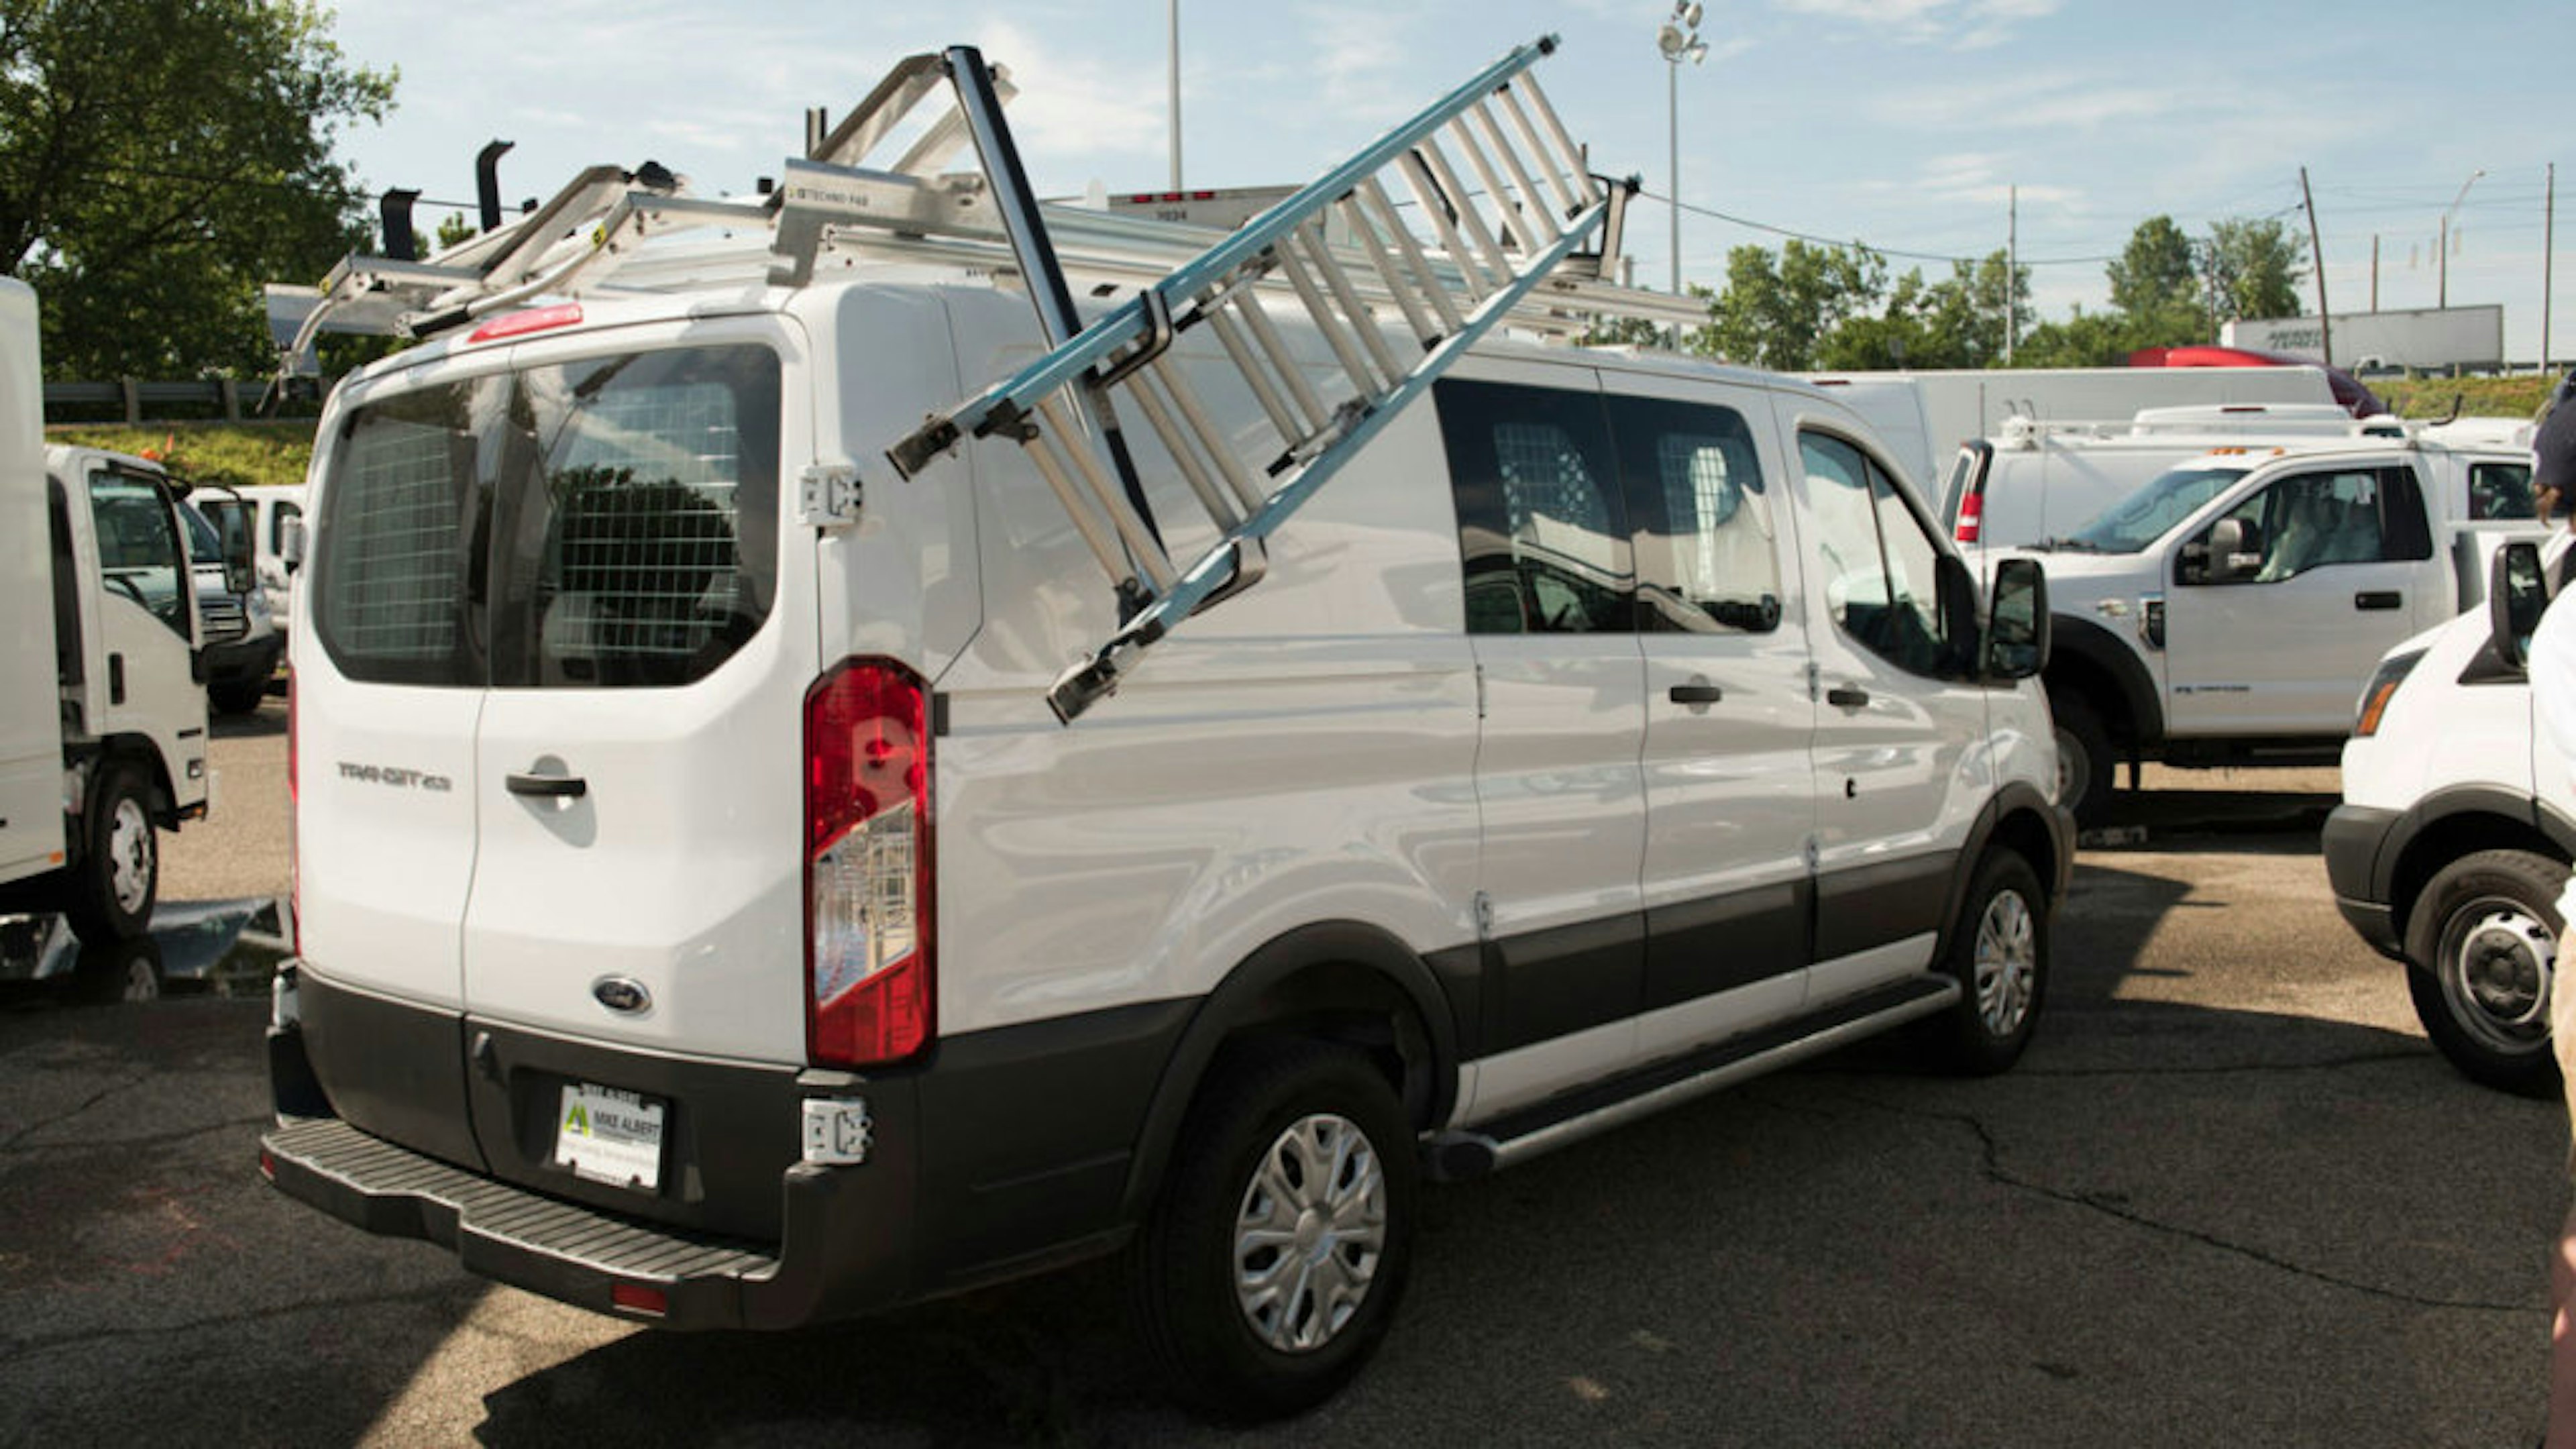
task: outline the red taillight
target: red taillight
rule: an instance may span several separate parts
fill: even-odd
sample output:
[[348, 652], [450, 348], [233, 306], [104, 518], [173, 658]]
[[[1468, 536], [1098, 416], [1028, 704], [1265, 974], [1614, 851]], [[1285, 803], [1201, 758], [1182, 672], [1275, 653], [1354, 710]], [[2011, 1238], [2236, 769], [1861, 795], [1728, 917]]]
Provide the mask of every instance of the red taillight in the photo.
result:
[[931, 1036], [934, 977], [932, 948], [931, 749], [926, 690], [917, 675], [891, 660], [849, 660], [829, 673], [808, 695], [805, 718], [807, 1053], [814, 1064], [860, 1068], [900, 1060], [922, 1049]]
[[583, 320], [582, 307], [577, 303], [568, 303], [508, 313], [483, 323], [469, 335], [468, 343], [478, 343], [505, 339], [577, 324]]
[[1964, 544], [1978, 543], [1981, 535], [1982, 493], [1971, 492], [1962, 497], [1954, 529], [1954, 541]]

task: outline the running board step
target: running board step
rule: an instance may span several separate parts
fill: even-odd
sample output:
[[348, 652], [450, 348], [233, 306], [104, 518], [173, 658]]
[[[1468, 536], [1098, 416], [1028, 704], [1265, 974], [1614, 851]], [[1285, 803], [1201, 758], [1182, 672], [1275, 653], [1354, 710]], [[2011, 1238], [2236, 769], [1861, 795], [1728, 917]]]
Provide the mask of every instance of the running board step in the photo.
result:
[[1959, 1000], [1962, 988], [1953, 977], [1924, 975], [1893, 983], [1807, 1016], [1555, 1098], [1468, 1131], [1442, 1132], [1425, 1145], [1425, 1167], [1434, 1180], [1457, 1181], [1483, 1176], [1719, 1090], [1845, 1046], [1947, 1008]]

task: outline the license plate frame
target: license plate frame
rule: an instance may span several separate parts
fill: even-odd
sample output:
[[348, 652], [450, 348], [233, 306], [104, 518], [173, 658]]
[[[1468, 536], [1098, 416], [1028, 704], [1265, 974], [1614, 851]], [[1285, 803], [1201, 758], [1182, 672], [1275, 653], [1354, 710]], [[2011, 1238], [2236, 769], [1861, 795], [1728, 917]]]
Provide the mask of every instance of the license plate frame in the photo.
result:
[[569, 1170], [579, 1178], [650, 1194], [659, 1192], [669, 1104], [666, 1099], [590, 1082], [566, 1081], [561, 1089], [552, 1164]]

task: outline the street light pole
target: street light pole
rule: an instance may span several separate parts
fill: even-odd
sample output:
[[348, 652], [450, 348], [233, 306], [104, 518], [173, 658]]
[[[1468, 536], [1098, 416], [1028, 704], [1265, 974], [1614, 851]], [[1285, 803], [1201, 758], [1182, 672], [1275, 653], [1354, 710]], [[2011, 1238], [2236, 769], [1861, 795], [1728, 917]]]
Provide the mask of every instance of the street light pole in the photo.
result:
[[[1658, 49], [1668, 66], [1668, 172], [1671, 201], [1670, 222], [1670, 288], [1675, 297], [1682, 295], [1681, 208], [1678, 115], [1678, 73], [1684, 61], [1696, 65], [1704, 61], [1708, 45], [1697, 35], [1704, 11], [1698, 0], [1676, 0], [1672, 13], [1658, 30]], [[1672, 347], [1678, 352], [1682, 341], [1678, 324], [1671, 331]]]
[[1167, 9], [1168, 63], [1170, 189], [1177, 192], [1182, 188], [1182, 126], [1179, 25], [1179, 0], [1168, 0]]
[[2451, 218], [2463, 202], [2474, 182], [2486, 174], [2484, 167], [2473, 171], [2451, 204], [2442, 214], [2438, 246], [2439, 254], [2437, 273], [2437, 307], [2447, 309], [2447, 261], [2450, 248], [2449, 237]]

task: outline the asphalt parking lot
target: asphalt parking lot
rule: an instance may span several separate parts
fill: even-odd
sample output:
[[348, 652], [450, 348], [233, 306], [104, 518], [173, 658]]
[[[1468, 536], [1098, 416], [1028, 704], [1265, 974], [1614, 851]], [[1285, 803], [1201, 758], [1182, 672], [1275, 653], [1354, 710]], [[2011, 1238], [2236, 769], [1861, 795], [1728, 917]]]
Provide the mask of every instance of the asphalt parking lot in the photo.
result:
[[[2154, 775], [2117, 845], [2087, 851], [2059, 923], [2048, 1015], [2021, 1069], [1989, 1082], [1927, 1081], [1870, 1047], [1697, 1104], [1479, 1183], [1431, 1191], [1412, 1294], [1381, 1359], [1349, 1394], [1303, 1421], [1245, 1434], [1211, 1430], [1167, 1408], [1135, 1363], [1108, 1274], [1088, 1269], [874, 1321], [784, 1336], [655, 1334], [466, 1278], [440, 1249], [371, 1239], [281, 1199], [256, 1174], [265, 1003], [191, 977], [147, 1004], [21, 987], [0, 1001], [0, 1404], [0, 1443], [1212, 1444], [2169, 1445], [2530, 1444], [2541, 1430], [2548, 1317], [2543, 1255], [2566, 1202], [2566, 1125], [2558, 1108], [2483, 1091], [2453, 1075], [2416, 1030], [2400, 978], [2335, 915], [2315, 846], [2332, 772]], [[167, 900], [256, 897], [284, 886], [282, 703], [217, 730], [222, 815], [167, 844]]]

